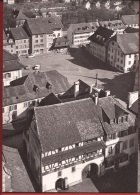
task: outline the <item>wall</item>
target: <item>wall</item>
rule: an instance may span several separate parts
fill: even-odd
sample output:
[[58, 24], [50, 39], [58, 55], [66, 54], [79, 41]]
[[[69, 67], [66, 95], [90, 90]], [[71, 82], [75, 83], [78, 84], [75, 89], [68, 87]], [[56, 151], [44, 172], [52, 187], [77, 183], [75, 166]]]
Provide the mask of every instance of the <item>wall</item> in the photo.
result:
[[45, 175], [42, 176], [42, 186], [43, 192], [55, 189], [55, 183], [59, 178], [63, 178], [67, 177], [68, 179], [68, 184], [71, 186], [76, 184], [77, 183], [83, 182], [82, 181], [82, 172], [85, 167], [92, 163], [94, 163], [98, 165], [99, 166], [104, 162], [104, 158], [102, 155], [102, 157], [83, 163], [82, 163], [75, 165], [76, 169], [75, 172], [73, 172], [71, 171], [72, 167], [66, 168], [62, 170], [62, 176], [60, 177], [58, 177], [58, 172], [59, 171], [55, 172]]
[[67, 31], [67, 38], [71, 46], [72, 43], [73, 45], [72, 39], [73, 41], [73, 37], [72, 33], [73, 35], [73, 30], [71, 26], [70, 26]]
[[[4, 72], [3, 75], [3, 85], [6, 86], [10, 85], [10, 82], [17, 79], [18, 78], [22, 77], [22, 70], [16, 70], [14, 71]], [[11, 73], [11, 76], [8, 78], [4, 78], [4, 75], [7, 73]]]
[[73, 42], [72, 40], [73, 45], [89, 44], [87, 43], [91, 42], [87, 39], [94, 33], [92, 32], [88, 33], [74, 34], [73, 37]]
[[98, 58], [102, 61], [105, 62], [106, 60], [106, 50], [105, 46], [101, 46], [95, 43], [91, 42], [90, 43], [90, 49], [89, 50], [92, 55]]
[[29, 50], [29, 39], [22, 39], [20, 40], [15, 40], [16, 52], [18, 55], [27, 55]]
[[128, 101], [128, 107], [130, 108], [135, 101], [138, 100], [138, 91], [134, 91], [136, 92], [129, 92]]

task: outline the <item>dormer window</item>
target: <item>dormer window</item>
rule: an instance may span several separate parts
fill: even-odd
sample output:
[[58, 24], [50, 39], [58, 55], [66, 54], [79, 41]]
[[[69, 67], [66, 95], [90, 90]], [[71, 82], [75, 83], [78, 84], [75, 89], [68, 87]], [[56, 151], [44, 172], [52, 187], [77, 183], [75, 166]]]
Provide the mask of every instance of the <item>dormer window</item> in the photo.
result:
[[126, 121], [128, 121], [128, 116], [126, 116]]
[[47, 82], [46, 87], [48, 89], [52, 89], [52, 85], [51, 84]]
[[33, 90], [33, 91], [37, 92], [39, 90], [38, 86], [34, 85]]
[[6, 78], [10, 78], [11, 77], [11, 73], [7, 73], [3, 76]]

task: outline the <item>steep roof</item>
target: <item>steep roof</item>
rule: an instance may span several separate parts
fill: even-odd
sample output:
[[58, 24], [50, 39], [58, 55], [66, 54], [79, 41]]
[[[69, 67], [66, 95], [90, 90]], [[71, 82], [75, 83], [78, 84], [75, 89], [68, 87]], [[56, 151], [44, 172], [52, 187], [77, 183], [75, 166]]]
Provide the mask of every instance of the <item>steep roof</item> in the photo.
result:
[[35, 191], [32, 184], [25, 167], [19, 154], [18, 150], [13, 148], [8, 147], [3, 145], [3, 153], [5, 157], [6, 162], [5, 165], [7, 169], [9, 169], [12, 175], [11, 176], [11, 183], [12, 191], [17, 192], [35, 192]]
[[52, 93], [50, 94], [43, 99], [41, 101], [39, 105], [39, 106], [43, 106], [57, 104], [62, 102], [56, 97], [54, 93]]
[[[105, 131], [107, 134], [111, 134], [116, 132], [120, 132], [120, 131], [129, 129], [130, 128], [134, 127], [135, 120], [133, 115], [118, 102], [114, 97], [110, 96], [102, 98], [99, 99], [99, 104], [104, 112], [102, 114], [100, 112], [100, 116], [101, 118], [103, 117], [102, 123]], [[115, 123], [115, 122], [109, 124], [104, 118], [104, 113], [105, 113], [110, 120], [121, 117], [122, 116], [126, 114], [129, 114], [129, 119], [130, 120], [119, 123]]]
[[11, 32], [12, 36], [15, 40], [28, 39], [29, 39], [29, 37], [26, 32], [23, 28], [24, 27], [18, 27], [16, 28], [11, 28]]
[[53, 30], [63, 28], [63, 26], [61, 22], [61, 20], [56, 17], [50, 17], [48, 18], [31, 18], [27, 20], [27, 22], [32, 34], [34, 35], [37, 34], [52, 34], [53, 32]]
[[138, 53], [139, 51], [139, 34], [137, 33], [129, 33], [125, 34], [117, 34], [117, 42], [119, 46], [124, 54], [131, 54]]
[[103, 131], [102, 126], [98, 117], [96, 107], [92, 99], [91, 98], [87, 98], [87, 99], [72, 101], [73, 102], [62, 103], [54, 105], [34, 108], [34, 113], [38, 134], [39, 138], [42, 148], [43, 152], [44, 152], [60, 148], [66, 146], [71, 145], [78, 142], [90, 139], [93, 139], [103, 135]]
[[28, 17], [23, 14], [22, 11], [19, 11], [18, 16], [17, 14], [16, 20], [26, 20]]
[[[83, 95], [89, 94], [90, 90], [90, 86], [81, 80], [79, 78], [78, 82], [79, 80], [79, 92], [77, 96], [77, 97]], [[68, 89], [65, 93], [60, 96], [60, 99], [65, 100], [63, 99], [74, 98], [74, 85]]]
[[139, 14], [135, 15], [123, 15], [121, 18], [121, 19], [125, 25], [135, 24], [139, 24]]
[[112, 30], [101, 26], [100, 25], [93, 35], [91, 35], [88, 39], [92, 42], [94, 42], [102, 46], [106, 44], [105, 43], [116, 33]]
[[125, 26], [121, 20], [112, 20], [108, 21], [99, 21], [99, 24], [104, 27], [107, 27], [114, 30], [121, 29], [125, 28]]
[[78, 34], [90, 32], [94, 32], [97, 28], [98, 26], [96, 22], [93, 22], [89, 23], [84, 23], [72, 24], [71, 23], [69, 27], [72, 28], [73, 32], [76, 34]]
[[18, 57], [5, 50], [3, 50], [3, 72], [14, 71], [15, 70], [19, 70], [25, 67], [24, 65], [19, 62]]
[[[62, 75], [55, 70], [51, 70], [53, 71], [43, 72], [41, 72], [30, 74], [15, 80], [10, 83], [11, 86], [4, 87], [3, 92], [3, 106], [15, 104], [21, 102], [33, 100], [37, 98], [40, 98], [45, 97], [51, 93], [52, 92], [56, 94], [62, 93], [66, 91], [70, 87], [68, 82], [67, 78]], [[39, 90], [35, 90], [35, 87], [39, 88], [37, 89]], [[51, 88], [48, 87], [51, 86]]]

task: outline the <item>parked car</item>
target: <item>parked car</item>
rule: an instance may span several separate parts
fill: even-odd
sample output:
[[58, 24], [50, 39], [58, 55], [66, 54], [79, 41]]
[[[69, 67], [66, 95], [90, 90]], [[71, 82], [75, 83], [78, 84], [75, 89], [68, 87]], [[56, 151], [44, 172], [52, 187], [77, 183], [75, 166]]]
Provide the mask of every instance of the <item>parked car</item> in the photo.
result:
[[27, 67], [26, 65], [24, 69], [28, 70], [29, 68], [30, 70], [30, 65], [27, 65]]
[[28, 58], [34, 58], [36, 56], [34, 54], [30, 54], [30, 55], [25, 56]]
[[34, 67], [33, 65], [33, 70], [39, 70], [40, 69], [40, 65], [35, 65]]

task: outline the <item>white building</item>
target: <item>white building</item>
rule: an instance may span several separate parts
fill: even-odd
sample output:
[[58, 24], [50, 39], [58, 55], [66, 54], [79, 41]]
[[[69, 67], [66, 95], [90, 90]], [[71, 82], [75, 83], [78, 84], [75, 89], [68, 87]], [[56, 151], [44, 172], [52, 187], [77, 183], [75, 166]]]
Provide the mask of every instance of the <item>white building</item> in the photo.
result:
[[29, 109], [33, 107], [38, 105], [41, 100], [52, 92], [53, 92], [57, 95], [61, 93], [63, 93], [69, 88], [69, 84], [66, 77], [63, 76], [56, 71], [52, 70], [54, 71], [43, 72], [39, 72], [31, 74], [25, 76], [15, 80], [10, 83], [10, 86], [6, 87], [4, 87], [3, 92], [3, 124], [6, 124], [19, 119], [27, 119]]
[[108, 45], [107, 58], [107, 62], [111, 65], [115, 67], [122, 72], [124, 72], [125, 73], [134, 69], [136, 69], [137, 65], [137, 59], [139, 55], [139, 45], [138, 43], [139, 37], [138, 33], [128, 33], [126, 34], [118, 34], [113, 37], [110, 40]]
[[7, 51], [5, 50], [3, 50], [3, 86], [9, 86], [11, 81], [15, 80], [21, 77], [22, 77], [22, 69], [26, 66], [24, 66], [19, 62], [18, 58]]
[[85, 23], [71, 24], [68, 29], [67, 32], [67, 39], [68, 39], [70, 44], [73, 45], [77, 46], [80, 45], [88, 44], [89, 42], [88, 38], [95, 32], [99, 25], [98, 22], [92, 22], [90, 23]]
[[91, 5], [89, 1], [87, 1], [85, 5], [85, 7], [88, 11], [89, 10], [91, 9]]
[[98, 58], [102, 61], [105, 62], [106, 60], [107, 44], [109, 40], [116, 32], [113, 31], [113, 30], [100, 26], [99, 27], [95, 32], [94, 34], [89, 37], [90, 42], [88, 46], [87, 45], [87, 50], [94, 56]]

